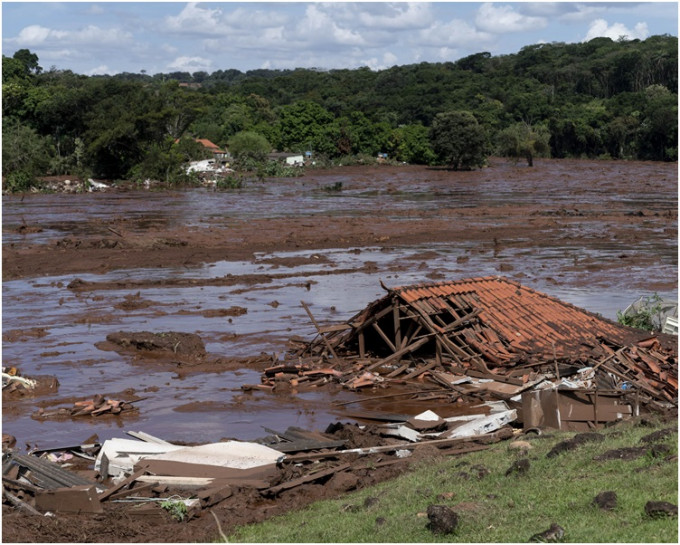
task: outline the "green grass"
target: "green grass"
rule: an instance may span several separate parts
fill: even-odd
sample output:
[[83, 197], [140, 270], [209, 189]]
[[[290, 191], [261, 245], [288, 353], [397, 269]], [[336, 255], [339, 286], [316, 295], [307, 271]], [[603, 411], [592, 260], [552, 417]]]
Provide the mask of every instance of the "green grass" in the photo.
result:
[[[601, 432], [608, 438], [604, 442], [583, 444], [576, 449], [549, 459], [545, 455], [558, 442], [572, 437], [574, 433], [561, 432], [531, 439], [532, 449], [528, 454], [531, 466], [526, 476], [505, 476], [506, 469], [522, 455], [508, 449], [508, 442], [495, 445], [489, 450], [456, 457], [440, 457], [435, 461], [429, 460], [394, 480], [333, 500], [319, 502], [301, 510], [271, 519], [263, 523], [237, 528], [229, 537], [229, 541], [246, 542], [383, 542], [526, 542], [532, 535], [547, 529], [553, 521], [565, 529], [564, 542], [678, 542], [678, 518], [652, 519], [645, 514], [644, 507], [649, 500], [677, 503], [678, 480], [677, 461], [667, 461], [647, 455], [632, 461], [594, 461], [593, 457], [611, 449], [641, 445], [640, 438], [669, 424], [652, 427], [623, 423]], [[460, 522], [454, 535], [435, 535], [427, 528], [428, 518], [422, 515], [432, 503], [448, 505], [458, 513]], [[605, 512], [591, 502], [598, 492], [614, 490], [618, 497], [617, 508]], [[677, 456], [677, 434], [663, 440]], [[490, 472], [480, 479], [470, 466], [482, 465]], [[438, 494], [454, 492], [452, 499], [438, 499]], [[459, 474], [462, 470], [471, 476], [466, 480]], [[367, 498], [378, 499], [365, 504]]]

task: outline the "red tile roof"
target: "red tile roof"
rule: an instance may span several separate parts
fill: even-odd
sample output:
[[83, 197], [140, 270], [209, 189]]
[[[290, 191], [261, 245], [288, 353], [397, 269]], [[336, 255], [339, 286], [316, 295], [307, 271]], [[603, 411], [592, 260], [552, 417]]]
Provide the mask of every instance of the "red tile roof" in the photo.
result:
[[209, 140], [207, 139], [196, 139], [196, 143], [197, 142], [201, 144], [206, 148], [212, 151], [218, 153], [223, 151], [215, 144]]
[[621, 344], [632, 335], [627, 328], [552, 297], [501, 277], [484, 277], [457, 281], [392, 288], [390, 292], [395, 294], [409, 305], [429, 314], [440, 312], [448, 312], [456, 319], [475, 310], [479, 310], [478, 319], [482, 328], [501, 334], [512, 348], [523, 352], [552, 354], [554, 344], [558, 355], [566, 350], [578, 350], [585, 342], [589, 344], [598, 336]]

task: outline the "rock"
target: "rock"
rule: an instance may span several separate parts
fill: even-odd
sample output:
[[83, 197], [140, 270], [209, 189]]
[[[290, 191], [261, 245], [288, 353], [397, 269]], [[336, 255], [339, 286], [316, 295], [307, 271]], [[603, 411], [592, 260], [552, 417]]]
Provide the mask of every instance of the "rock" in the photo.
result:
[[379, 499], [376, 497], [367, 497], [364, 501], [364, 506], [365, 508], [369, 508], [379, 503]]
[[549, 529], [548, 529], [543, 532], [535, 534], [529, 539], [529, 542], [555, 542], [559, 541], [563, 538], [564, 534], [564, 529], [560, 526], [554, 523], [552, 523]]
[[603, 491], [596, 496], [593, 500], [593, 503], [602, 509], [606, 510], [610, 510], [614, 509], [617, 505], [617, 496], [616, 492], [612, 491]]
[[2, 450], [5, 451], [5, 450], [12, 449], [16, 444], [16, 438], [13, 436], [9, 434], [3, 433], [2, 436]]
[[651, 445], [650, 450], [649, 448], [649, 453], [652, 457], [657, 458], [665, 456], [670, 454], [671, 450], [670, 446], [662, 443], [661, 443]]
[[640, 439], [640, 442], [653, 443], [657, 441], [665, 439], [670, 436], [677, 433], [677, 429], [673, 428], [666, 428], [652, 433], [645, 436]]
[[604, 436], [601, 434], [593, 432], [587, 432], [585, 433], [579, 433], [569, 440], [563, 441], [555, 445], [551, 451], [546, 456], [550, 458], [567, 451], [572, 450], [585, 443], [598, 441], [597, 442], [604, 441]]
[[616, 460], [633, 460], [645, 455], [647, 451], [647, 447], [625, 447], [623, 448], [610, 450], [600, 455], [594, 457], [593, 459], [597, 461]]
[[582, 444], [590, 442], [601, 442], [605, 440], [604, 435], [594, 432], [587, 432], [583, 433], [576, 434], [576, 435], [570, 440], [577, 444]]
[[519, 476], [522, 476], [527, 474], [530, 467], [530, 461], [526, 458], [522, 458], [522, 459], [515, 461], [506, 472], [505, 477], [515, 474]]
[[453, 492], [446, 492], [438, 494], [437, 499], [440, 501], [449, 501], [453, 499], [457, 493]]
[[459, 521], [458, 518], [458, 514], [448, 507], [443, 505], [434, 505], [434, 504], [427, 507], [427, 516], [429, 520], [428, 527], [434, 534], [450, 534], [455, 532]]
[[648, 501], [645, 507], [645, 511], [647, 515], [653, 518], [657, 518], [665, 516], [678, 516], [678, 506], [668, 502], [662, 501]]
[[513, 450], [521, 450], [526, 451], [530, 450], [534, 447], [527, 441], [517, 440], [519, 441], [515, 441], [511, 442], [508, 446], [508, 449]]

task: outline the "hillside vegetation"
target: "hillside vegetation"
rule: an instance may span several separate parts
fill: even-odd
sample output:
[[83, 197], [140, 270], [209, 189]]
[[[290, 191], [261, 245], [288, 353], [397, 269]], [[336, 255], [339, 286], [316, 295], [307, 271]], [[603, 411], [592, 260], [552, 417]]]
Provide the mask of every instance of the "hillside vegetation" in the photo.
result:
[[[266, 140], [269, 149], [295, 152], [312, 151], [320, 161], [350, 156], [375, 156], [381, 151], [394, 160], [420, 164], [457, 164], [457, 158], [447, 155], [451, 142], [438, 142], [430, 130], [439, 115], [448, 115], [447, 119], [476, 119], [474, 156], [494, 153], [521, 158], [530, 164], [533, 156], [605, 158], [677, 161], [677, 38], [666, 35], [630, 41], [601, 38], [578, 44], [555, 43], [526, 46], [516, 54], [495, 56], [483, 51], [454, 62], [413, 64], [375, 72], [367, 68], [322, 71], [314, 69], [197, 72], [148, 75], [125, 73], [112, 76], [85, 76], [54, 67], [44, 71], [36, 55], [23, 48], [10, 57], [3, 56], [3, 175], [6, 189], [24, 189], [36, 175], [69, 174], [115, 179], [156, 179], [173, 183], [186, 179], [181, 164], [204, 154], [193, 138], [206, 138], [225, 148], [240, 133], [253, 133]], [[459, 134], [448, 134], [446, 138], [461, 139]], [[463, 166], [480, 166], [478, 160]]]

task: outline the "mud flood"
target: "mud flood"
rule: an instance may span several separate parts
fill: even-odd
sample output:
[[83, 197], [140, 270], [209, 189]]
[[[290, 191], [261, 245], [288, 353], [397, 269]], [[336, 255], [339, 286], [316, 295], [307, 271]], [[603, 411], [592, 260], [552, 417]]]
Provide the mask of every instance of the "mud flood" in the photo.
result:
[[[259, 383], [261, 369], [284, 356], [290, 336], [313, 337], [315, 330], [299, 301], [305, 301], [321, 324], [345, 320], [384, 293], [379, 282], [392, 286], [499, 274], [611, 319], [642, 294], [677, 298], [677, 164], [538, 160], [534, 169], [495, 159], [483, 172], [459, 173], [415, 167], [351, 167], [328, 171], [308, 171], [303, 177], [252, 183], [242, 190], [121, 191], [79, 195], [3, 196], [3, 367], [17, 367], [24, 376], [56, 376], [59, 389], [10, 401], [3, 398], [3, 432], [16, 436], [19, 445], [47, 447], [79, 443], [96, 433], [101, 441], [137, 429], [171, 441], [208, 442], [224, 438], [253, 439], [290, 426], [322, 430], [333, 421], [351, 421], [354, 410], [381, 410], [410, 415], [429, 408], [369, 402], [370, 393], [329, 390], [275, 394], [242, 391], [241, 385]], [[193, 332], [203, 340], [208, 358], [195, 367], [173, 357], [160, 359], [118, 350], [106, 337], [119, 332]], [[131, 399], [138, 411], [114, 417], [58, 420], [35, 419], [36, 410], [61, 406], [96, 395]]]

